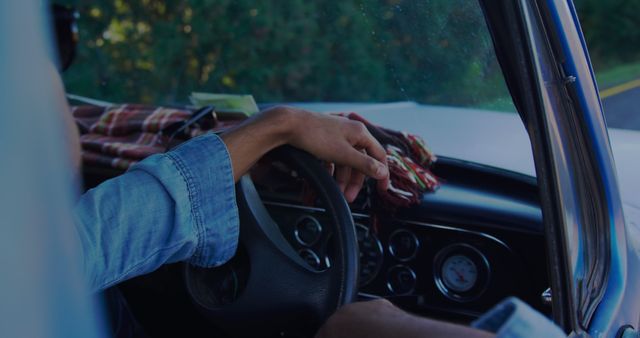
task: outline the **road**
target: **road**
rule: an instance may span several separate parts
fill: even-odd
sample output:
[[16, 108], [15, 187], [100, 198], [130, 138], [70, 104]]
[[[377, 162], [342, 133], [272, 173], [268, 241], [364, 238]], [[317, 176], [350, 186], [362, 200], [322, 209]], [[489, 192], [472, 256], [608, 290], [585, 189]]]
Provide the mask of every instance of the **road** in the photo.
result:
[[601, 91], [600, 94], [608, 127], [627, 129], [640, 130], [640, 79], [609, 88]]

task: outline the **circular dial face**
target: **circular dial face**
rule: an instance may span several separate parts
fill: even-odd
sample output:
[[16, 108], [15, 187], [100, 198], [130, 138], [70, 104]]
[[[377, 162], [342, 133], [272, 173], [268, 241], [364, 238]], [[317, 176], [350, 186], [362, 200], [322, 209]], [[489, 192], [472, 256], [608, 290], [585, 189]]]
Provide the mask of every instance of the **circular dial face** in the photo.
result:
[[295, 227], [294, 234], [297, 241], [301, 244], [306, 246], [310, 246], [314, 244], [321, 237], [322, 233], [322, 227], [317, 219], [310, 216], [303, 216], [297, 223]]
[[475, 286], [478, 279], [478, 270], [476, 264], [468, 257], [464, 255], [459, 254], [448, 257], [444, 262], [443, 261], [441, 274], [444, 285], [450, 290], [458, 292], [465, 292], [470, 290]]
[[383, 257], [383, 249], [381, 244], [377, 237], [373, 233], [369, 231], [367, 227], [356, 223], [357, 238], [358, 238], [360, 257], [360, 274], [359, 276], [360, 286], [364, 286], [370, 283], [378, 274], [382, 265]]
[[306, 249], [300, 249], [299, 254], [308, 265], [313, 268], [317, 270], [321, 270], [322, 266], [321, 261], [317, 254], [312, 250], [304, 248]]
[[408, 260], [414, 257], [417, 253], [419, 245], [419, 242], [416, 236], [411, 232], [407, 230], [398, 230], [392, 234], [389, 240], [389, 250], [392, 255], [399, 260], [404, 261]]
[[410, 293], [414, 290], [416, 283], [416, 276], [414, 272], [409, 267], [401, 265], [397, 265], [389, 269], [388, 276], [388, 281], [387, 285], [389, 290], [393, 293], [397, 295], [405, 295]]

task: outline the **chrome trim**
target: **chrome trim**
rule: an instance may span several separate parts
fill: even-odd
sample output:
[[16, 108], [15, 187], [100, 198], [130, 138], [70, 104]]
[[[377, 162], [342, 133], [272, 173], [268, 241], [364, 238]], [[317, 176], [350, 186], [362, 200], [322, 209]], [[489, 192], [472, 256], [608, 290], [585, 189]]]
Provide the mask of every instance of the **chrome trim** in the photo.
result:
[[[319, 212], [326, 212], [326, 209], [322, 208], [316, 207], [303, 206], [289, 203], [277, 202], [267, 201], [263, 201], [264, 205], [284, 207], [292, 208], [301, 210]], [[354, 217], [363, 218], [369, 218], [370, 216], [366, 214], [356, 213], [357, 212], [352, 212], [352, 216]]]
[[[386, 285], [388, 290], [394, 295], [408, 295], [412, 293], [415, 289], [417, 282], [417, 277], [415, 273], [412, 269], [405, 265], [401, 264], [398, 264], [391, 267], [387, 270], [387, 281]], [[404, 268], [410, 272], [410, 273], [413, 278], [413, 285], [409, 291], [402, 293], [396, 293], [393, 289], [389, 280], [389, 277], [391, 273], [391, 270], [396, 268]]]
[[[323, 228], [321, 224], [317, 219], [312, 216], [308, 215], [303, 215], [295, 222], [294, 231], [294, 237], [298, 243], [304, 246], [309, 247], [313, 245], [318, 242], [322, 235]], [[300, 238], [299, 231], [298, 227], [302, 221], [307, 219], [311, 220], [316, 227], [318, 234], [311, 242], [306, 242]]]
[[[321, 262], [321, 261], [318, 255], [312, 250], [308, 248], [303, 248], [298, 251], [298, 253], [303, 260], [313, 269], [318, 270], [322, 269]], [[316, 263], [316, 266], [311, 266], [302, 255], [303, 252], [309, 253]]]
[[361, 218], [370, 218], [370, 216], [366, 214], [356, 213], [352, 212], [352, 216], [354, 217]]
[[[434, 257], [433, 274], [434, 282], [441, 293], [446, 297], [452, 300], [462, 303], [474, 301], [484, 294], [490, 283], [491, 277], [491, 270], [489, 262], [485, 255], [479, 250], [473, 246], [465, 243], [454, 243], [440, 250]], [[461, 248], [470, 249], [479, 256], [487, 272], [486, 280], [477, 293], [467, 296], [463, 296], [459, 293], [447, 287], [442, 275], [442, 267], [447, 258], [452, 257], [451, 253], [455, 253], [455, 250]], [[475, 286], [468, 290], [472, 290]], [[479, 270], [478, 273], [482, 273]]]
[[368, 236], [369, 234], [370, 229], [367, 226], [360, 223], [354, 222], [355, 227], [358, 228], [364, 229], [366, 235]]
[[327, 269], [331, 268], [331, 261], [329, 257], [330, 256], [325, 256], [325, 269]]
[[541, 295], [541, 300], [543, 304], [551, 306], [552, 304], [552, 292], [551, 288], [547, 288]]
[[[442, 225], [439, 225], [431, 223], [401, 219], [397, 219], [396, 222], [401, 223], [427, 227], [460, 232], [471, 234], [483, 237], [497, 243], [511, 252], [514, 252], [508, 245], [501, 240], [493, 236], [483, 232], [465, 229]], [[272, 206], [287, 207], [297, 209], [318, 212], [326, 212], [325, 208], [310, 207], [287, 203], [278, 202], [264, 201], [263, 204]], [[369, 218], [370, 216], [366, 214], [352, 212], [352, 216], [360, 218]]]
[[367, 293], [362, 292], [358, 292], [358, 296], [367, 298], [376, 299], [384, 298], [383, 296]]
[[[388, 242], [387, 249], [392, 257], [402, 262], [406, 262], [411, 260], [415, 258], [420, 248], [420, 242], [416, 235], [412, 231], [402, 228], [401, 228], [392, 232], [389, 237]], [[409, 257], [402, 258], [398, 257], [392, 248], [391, 242], [394, 237], [398, 234], [403, 232], [409, 234], [412, 238], [415, 244], [415, 249]]]
[[[506, 243], [496, 237], [483, 232], [455, 227], [424, 222], [401, 219], [397, 219], [396, 222], [401, 223], [427, 227], [445, 230], [454, 231], [470, 234], [480, 236], [495, 242], [510, 252], [514, 252]], [[292, 208], [302, 210], [318, 212], [326, 212], [325, 208], [310, 207], [287, 203], [264, 201], [263, 203], [267, 205]], [[356, 213], [352, 213], [352, 216], [360, 218], [369, 218], [370, 216], [366, 214]]]
[[263, 204], [266, 205], [276, 206], [293, 208], [298, 209], [310, 211], [322, 212], [326, 212], [327, 211], [323, 208], [311, 207], [298, 205], [294, 204], [278, 202], [267, 201], [263, 201]]
[[416, 221], [404, 220], [398, 220], [398, 222], [420, 226], [422, 226], [444, 230], [455, 231], [474, 235], [479, 236], [497, 243], [498, 244], [512, 253], [514, 252], [506, 243], [499, 239], [491, 235], [482, 232], [454, 227], [450, 226], [439, 225], [430, 223]]
[[[372, 236], [375, 242], [376, 248], [381, 257], [380, 261], [377, 265], [374, 272], [369, 280], [364, 280], [360, 279], [359, 283], [359, 287], [364, 287], [370, 284], [380, 273], [384, 264], [384, 255], [385, 257], [384, 249], [381, 242], [377, 236], [369, 231], [369, 227], [366, 226], [359, 223], [355, 223], [356, 228], [364, 229], [365, 233], [365, 238], [371, 236]], [[360, 268], [359, 277], [363, 268], [363, 264], [360, 264]], [[362, 263], [362, 255], [360, 258], [360, 263]], [[360, 254], [362, 254], [362, 250], [360, 250]]]

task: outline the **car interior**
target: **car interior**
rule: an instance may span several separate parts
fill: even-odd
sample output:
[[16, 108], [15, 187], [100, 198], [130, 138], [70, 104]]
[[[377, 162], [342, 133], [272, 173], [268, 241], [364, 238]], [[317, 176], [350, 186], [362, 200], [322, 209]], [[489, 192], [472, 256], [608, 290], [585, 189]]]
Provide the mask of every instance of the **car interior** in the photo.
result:
[[[236, 187], [241, 220], [240, 243], [235, 258], [222, 266], [210, 269], [196, 268], [184, 263], [169, 264], [150, 274], [138, 277], [118, 285], [136, 318], [151, 337], [180, 336], [198, 337], [251, 335], [260, 332], [281, 336], [307, 336], [341, 304], [383, 298], [412, 313], [446, 321], [467, 324], [507, 297], [518, 297], [545, 315], [551, 315], [551, 306], [542, 295], [549, 286], [543, 224], [537, 183], [535, 177], [491, 166], [440, 155], [431, 169], [441, 183], [436, 190], [423, 195], [419, 204], [405, 208], [392, 208], [380, 205], [374, 194], [374, 182], [368, 181], [354, 202], [347, 205], [330, 175], [317, 160], [297, 150], [284, 147], [266, 155]], [[84, 189], [88, 190], [124, 172], [116, 169], [84, 165], [83, 169]], [[72, 53], [66, 52], [63, 57], [66, 63]]]
[[[542, 294], [548, 286], [543, 228], [535, 178], [479, 164], [441, 157], [432, 170], [444, 182], [435, 192], [424, 195], [419, 206], [397, 210], [374, 209], [366, 187], [348, 209], [353, 218], [357, 239], [358, 261], [346, 269], [357, 270], [357, 301], [383, 297], [412, 313], [459, 323], [468, 323], [506, 297], [517, 296], [543, 313], [550, 314], [551, 306], [543, 302]], [[168, 265], [151, 274], [133, 279], [120, 285], [136, 316], [151, 336], [172, 336], [186, 334], [193, 337], [210, 335], [211, 330], [217, 329], [210, 316], [215, 316], [216, 308], [231, 304], [244, 292], [250, 269], [245, 247], [241, 243], [237, 256], [222, 267], [211, 269], [188, 268], [183, 264]], [[331, 214], [336, 208], [326, 208], [331, 201], [322, 201], [312, 183], [317, 179], [303, 176], [287, 154], [278, 157], [268, 156], [254, 168], [251, 176], [261, 201], [286, 241], [310, 269], [320, 271], [331, 269], [335, 259], [335, 226], [343, 226]], [[84, 167], [85, 188], [92, 187], [111, 176], [100, 170]], [[273, 261], [263, 263], [269, 265], [280, 263]]]

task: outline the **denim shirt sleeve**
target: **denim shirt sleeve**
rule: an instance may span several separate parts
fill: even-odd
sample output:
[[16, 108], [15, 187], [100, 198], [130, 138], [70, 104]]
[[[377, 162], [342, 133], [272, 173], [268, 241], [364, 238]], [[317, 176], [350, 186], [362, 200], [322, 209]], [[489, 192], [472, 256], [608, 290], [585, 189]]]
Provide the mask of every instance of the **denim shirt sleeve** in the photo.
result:
[[503, 301], [477, 320], [472, 323], [472, 327], [495, 333], [497, 338], [524, 338], [533, 337], [556, 338], [565, 338], [567, 335], [549, 319], [532, 308], [528, 305], [517, 298], [512, 297]]
[[220, 138], [213, 134], [207, 134], [194, 139], [165, 154], [154, 155], [133, 166], [125, 174], [105, 182], [82, 196], [75, 208], [76, 221], [84, 256], [85, 272], [92, 289], [98, 291], [130, 278], [151, 272], [166, 263], [186, 261], [198, 266], [211, 267], [223, 264], [235, 254], [239, 231], [239, 220], [235, 197], [234, 179], [228, 151]]

